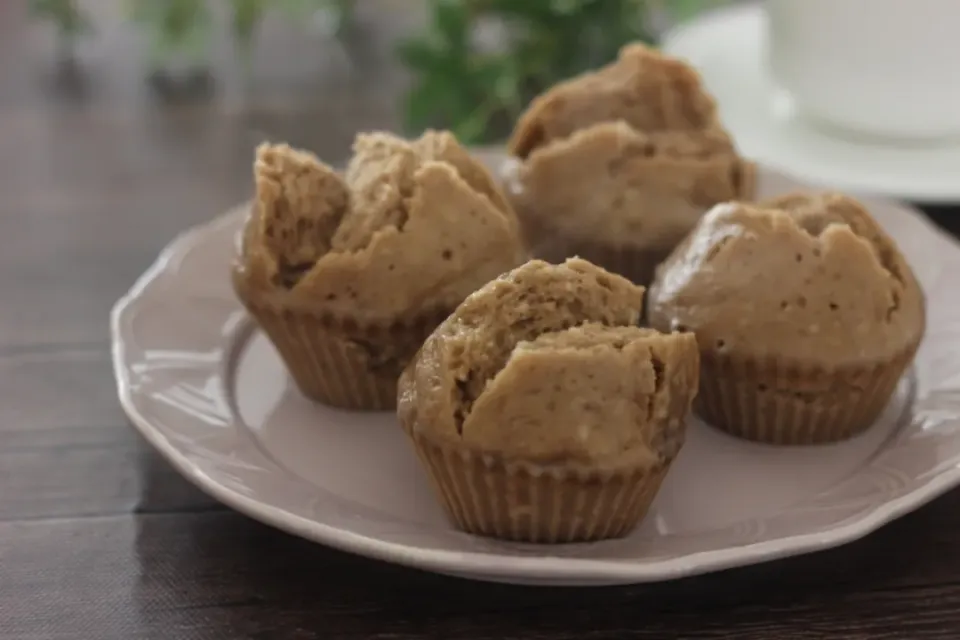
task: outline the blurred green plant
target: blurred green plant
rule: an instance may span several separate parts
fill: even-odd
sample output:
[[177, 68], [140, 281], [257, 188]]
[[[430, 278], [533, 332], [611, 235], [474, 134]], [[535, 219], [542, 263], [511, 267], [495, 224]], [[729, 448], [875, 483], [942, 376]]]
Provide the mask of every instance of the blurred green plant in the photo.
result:
[[58, 41], [58, 54], [63, 58], [69, 58], [73, 56], [75, 42], [80, 36], [92, 32], [92, 24], [86, 13], [81, 10], [76, 0], [31, 0], [29, 8], [34, 17], [47, 20], [54, 24], [57, 29]]
[[208, 3], [203, 0], [129, 0], [129, 11], [132, 21], [142, 27], [149, 37], [148, 63], [152, 69], [162, 67], [174, 54], [189, 65], [202, 66], [207, 58], [207, 52], [213, 28], [212, 17]]
[[[284, 13], [293, 20], [301, 23], [320, 11], [329, 11], [334, 23], [334, 32], [338, 34], [351, 26], [357, 0], [127, 0], [131, 20], [147, 33], [149, 39], [148, 60], [151, 66], [160, 65], [172, 56], [193, 64], [202, 64], [205, 60], [215, 26], [213, 18], [216, 4], [226, 8], [232, 35], [247, 65], [254, 46], [257, 29], [268, 12], [274, 10]], [[93, 31], [91, 20], [83, 10], [81, 0], [29, 0], [33, 16], [51, 22], [57, 29], [62, 53], [70, 56], [77, 38]]]
[[680, 20], [722, 0], [494, 0], [428, 0], [430, 21], [424, 33], [401, 44], [398, 55], [415, 77], [405, 102], [405, 124], [412, 132], [431, 126], [451, 129], [464, 143], [477, 144], [502, 140], [531, 99], [556, 82], [614, 60], [623, 44], [635, 41], [655, 43], [658, 35], [657, 20]]

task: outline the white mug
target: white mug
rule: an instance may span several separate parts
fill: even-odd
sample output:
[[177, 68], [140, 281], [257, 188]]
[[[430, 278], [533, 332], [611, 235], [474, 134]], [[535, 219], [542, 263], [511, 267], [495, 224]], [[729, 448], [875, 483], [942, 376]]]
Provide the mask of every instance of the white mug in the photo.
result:
[[831, 125], [857, 133], [883, 137], [928, 140], [960, 135], [960, 0], [767, 0], [769, 63], [773, 81], [791, 97], [799, 112]]

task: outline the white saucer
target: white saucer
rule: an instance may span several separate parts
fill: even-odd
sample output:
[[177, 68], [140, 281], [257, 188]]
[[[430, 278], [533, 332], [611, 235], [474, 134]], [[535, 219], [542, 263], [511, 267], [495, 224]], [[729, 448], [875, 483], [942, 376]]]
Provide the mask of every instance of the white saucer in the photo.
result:
[[885, 195], [929, 203], [960, 203], [960, 144], [936, 147], [896, 147], [891, 144], [844, 138], [817, 128], [795, 112], [789, 101], [772, 86], [766, 70], [766, 18], [762, 7], [752, 4], [714, 11], [679, 27], [665, 37], [662, 46], [665, 51], [688, 60], [699, 69], [708, 88], [717, 98], [723, 120], [745, 155], [811, 183], [853, 192]]
[[[729, 437], [691, 418], [688, 439], [644, 523], [627, 538], [597, 543], [547, 546], [514, 544], [459, 533], [448, 524], [414, 453], [393, 414], [344, 413], [309, 402], [297, 392], [271, 344], [252, 324], [232, 292], [227, 272], [247, 207], [239, 208], [176, 239], [113, 310], [111, 326], [115, 372], [121, 404], [138, 430], [185, 477], [225, 504], [278, 529], [346, 551], [391, 562], [469, 578], [529, 584], [596, 585], [667, 580], [827, 548], [856, 539], [960, 484], [960, 291], [952, 280], [960, 269], [960, 247], [907, 207], [875, 202], [871, 210], [898, 239], [928, 295], [929, 327], [912, 375], [906, 377], [881, 420], [862, 436], [834, 446], [805, 448], [763, 446]], [[803, 187], [768, 170], [759, 171], [761, 195], [769, 196]]]

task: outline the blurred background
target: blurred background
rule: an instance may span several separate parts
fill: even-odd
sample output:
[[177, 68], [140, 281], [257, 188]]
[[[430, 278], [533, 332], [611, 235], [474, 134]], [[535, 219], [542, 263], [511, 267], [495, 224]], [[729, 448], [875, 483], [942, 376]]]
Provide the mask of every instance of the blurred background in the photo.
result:
[[491, 143], [506, 136], [510, 122], [536, 92], [575, 72], [611, 60], [622, 43], [636, 39], [655, 41], [668, 25], [723, 4], [714, 0], [3, 0], [0, 4], [0, 230], [4, 237], [16, 236], [0, 257], [0, 290], [5, 291], [0, 325], [15, 343], [103, 343], [108, 310], [171, 239], [188, 227], [211, 219], [250, 196], [253, 146], [268, 138], [308, 148], [333, 165], [345, 161], [357, 130], [415, 131], [427, 125], [452, 128], [468, 143]]
[[718, 0], [27, 0], [3, 3], [0, 13], [0, 90], [4, 101], [29, 111], [65, 107], [104, 120], [110, 112], [119, 120], [141, 114], [199, 118], [203, 112], [229, 120], [204, 132], [236, 151], [264, 137], [283, 138], [312, 148], [331, 160], [342, 158], [355, 129], [375, 127], [415, 132], [427, 126], [448, 127], [468, 144], [500, 141], [531, 97], [561, 79], [612, 60], [623, 43], [635, 40], [655, 42], [667, 26], [724, 3]]
[[[189, 226], [208, 220], [250, 196], [252, 150], [262, 140], [286, 141], [312, 150], [331, 164], [344, 162], [357, 130], [378, 129], [414, 133], [427, 126], [452, 128], [468, 144], [493, 144], [507, 136], [511, 123], [534, 95], [559, 80], [613, 59], [622, 44], [635, 39], [656, 43], [673, 24], [694, 24], [754, 3], [719, 0], [3, 0], [0, 5], [0, 228], [19, 237], [0, 261], [0, 287], [6, 286], [4, 322], [17, 340], [103, 340], [108, 306], [122, 294], [169, 240]], [[812, 166], [844, 169], [884, 158], [873, 150], [832, 145], [810, 155]], [[900, 156], [867, 175], [883, 186], [907, 167], [923, 180], [934, 174], [911, 156]], [[746, 110], [735, 136], [757, 148], [774, 138], [763, 129], [751, 130], [755, 113]], [[954, 185], [955, 152], [946, 164], [936, 157], [927, 164]], [[954, 208], [925, 207], [942, 223], [960, 227]], [[788, 152], [810, 142], [790, 133]], [[733, 99], [742, 94], [736, 82], [724, 86]], [[724, 55], [711, 53], [705, 59], [729, 65]]]

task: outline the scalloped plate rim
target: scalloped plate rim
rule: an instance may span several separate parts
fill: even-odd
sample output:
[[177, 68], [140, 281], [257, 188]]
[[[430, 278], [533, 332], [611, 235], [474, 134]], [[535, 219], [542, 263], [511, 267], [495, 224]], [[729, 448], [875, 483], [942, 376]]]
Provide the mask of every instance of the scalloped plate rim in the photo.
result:
[[[878, 503], [854, 520], [829, 529], [694, 553], [664, 560], [632, 561], [548, 556], [525, 556], [469, 551], [436, 550], [383, 540], [321, 523], [249, 497], [225, 486], [167, 438], [136, 405], [135, 392], [126, 363], [127, 352], [124, 321], [149, 289], [210, 232], [237, 215], [246, 205], [241, 205], [216, 218], [184, 231], [172, 241], [133, 286], [113, 307], [110, 317], [112, 361], [120, 404], [135, 428], [182, 475], [215, 499], [254, 519], [287, 532], [340, 550], [405, 566], [476, 579], [511, 582], [576, 585], [626, 584], [669, 580], [778, 559], [834, 547], [856, 540], [960, 485], [960, 462], [933, 475], [920, 486], [894, 499]], [[931, 234], [943, 234], [926, 221]]]

